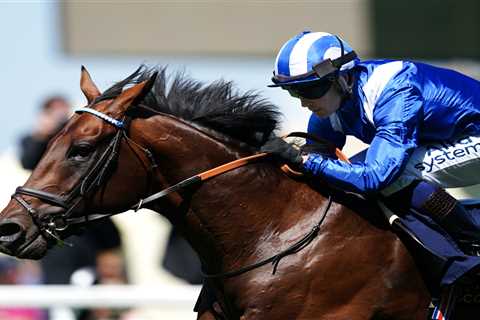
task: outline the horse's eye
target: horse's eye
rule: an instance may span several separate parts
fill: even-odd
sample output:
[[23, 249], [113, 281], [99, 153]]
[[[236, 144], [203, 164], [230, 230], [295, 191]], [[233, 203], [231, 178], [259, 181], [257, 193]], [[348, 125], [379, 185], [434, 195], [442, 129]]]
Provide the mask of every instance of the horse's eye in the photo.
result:
[[72, 147], [68, 153], [67, 157], [72, 160], [77, 161], [82, 161], [87, 160], [94, 150], [92, 146], [90, 144], [82, 143], [72, 146]]

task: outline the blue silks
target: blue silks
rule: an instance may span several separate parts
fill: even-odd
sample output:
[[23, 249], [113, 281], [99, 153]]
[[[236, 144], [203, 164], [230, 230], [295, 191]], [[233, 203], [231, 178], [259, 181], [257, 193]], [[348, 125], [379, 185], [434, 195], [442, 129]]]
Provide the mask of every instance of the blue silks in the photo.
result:
[[350, 164], [312, 154], [304, 165], [306, 171], [346, 190], [362, 193], [374, 193], [389, 185], [401, 174], [411, 155], [417, 147], [427, 142], [449, 140], [461, 134], [480, 135], [480, 82], [457, 72], [421, 63], [406, 61], [377, 60], [375, 61], [364, 61], [358, 64], [353, 71], [354, 79], [351, 98], [344, 100], [338, 110], [325, 119], [312, 113], [308, 127], [308, 132], [330, 141], [340, 148], [344, 145], [346, 136], [353, 136], [370, 145], [363, 161]]

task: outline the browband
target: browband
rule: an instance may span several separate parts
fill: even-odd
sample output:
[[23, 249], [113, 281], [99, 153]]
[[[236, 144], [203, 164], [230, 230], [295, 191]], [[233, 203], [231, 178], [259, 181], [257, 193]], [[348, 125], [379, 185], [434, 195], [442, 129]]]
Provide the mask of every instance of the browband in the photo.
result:
[[105, 121], [113, 125], [118, 128], [123, 129], [125, 129], [125, 124], [123, 121], [115, 119], [109, 116], [94, 109], [86, 107], [83, 107], [76, 110], [75, 109], [75, 113], [81, 113], [86, 112], [96, 116]]

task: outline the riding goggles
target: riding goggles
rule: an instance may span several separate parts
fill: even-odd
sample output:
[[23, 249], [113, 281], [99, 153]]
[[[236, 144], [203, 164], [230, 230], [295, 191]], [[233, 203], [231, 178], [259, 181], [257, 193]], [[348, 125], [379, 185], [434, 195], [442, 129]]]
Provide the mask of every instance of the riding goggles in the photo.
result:
[[352, 51], [338, 58], [333, 60], [327, 59], [313, 66], [311, 71], [299, 75], [293, 76], [287, 76], [279, 74], [275, 74], [271, 79], [274, 84], [268, 85], [268, 87], [281, 87], [293, 85], [300, 84], [308, 82], [317, 80], [321, 80], [330, 75], [335, 74], [340, 70], [341, 66], [354, 60], [357, 56], [355, 52]]
[[315, 81], [286, 86], [282, 86], [282, 89], [287, 90], [291, 96], [297, 98], [316, 99], [320, 98], [326, 94], [331, 87], [334, 80], [334, 77], [329, 78], [318, 81]]

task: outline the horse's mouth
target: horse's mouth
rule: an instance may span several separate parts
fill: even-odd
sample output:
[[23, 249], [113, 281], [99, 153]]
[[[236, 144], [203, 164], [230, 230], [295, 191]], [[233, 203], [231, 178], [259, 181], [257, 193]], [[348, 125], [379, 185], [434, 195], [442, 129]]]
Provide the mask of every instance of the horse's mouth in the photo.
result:
[[34, 236], [32, 237], [16, 250], [17, 251], [10, 254], [19, 258], [24, 259], [32, 259], [37, 260], [43, 258], [47, 252], [55, 243], [55, 242], [47, 240], [40, 232], [36, 232]]

